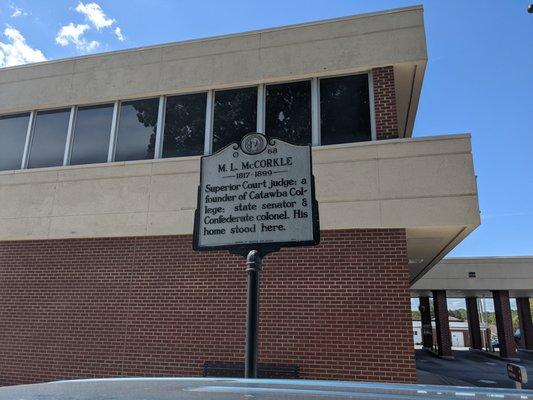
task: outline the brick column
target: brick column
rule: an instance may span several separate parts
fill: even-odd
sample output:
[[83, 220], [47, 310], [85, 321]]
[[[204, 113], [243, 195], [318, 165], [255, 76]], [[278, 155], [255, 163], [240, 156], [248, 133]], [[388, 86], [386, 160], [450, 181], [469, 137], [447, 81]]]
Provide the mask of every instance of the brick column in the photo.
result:
[[431, 314], [429, 297], [420, 297], [419, 300], [420, 304], [419, 309], [421, 317], [421, 327], [423, 342], [423, 347], [428, 348], [433, 348], [433, 338], [431, 320]]
[[481, 330], [480, 328], [479, 315], [477, 301], [477, 297], [466, 297], [466, 305], [468, 324], [471, 341], [471, 348], [481, 350], [482, 348]]
[[517, 357], [513, 334], [512, 319], [509, 297], [509, 292], [502, 290], [492, 291], [493, 296], [499, 345], [500, 356], [504, 358], [515, 358]]
[[521, 347], [527, 350], [533, 350], [533, 326], [529, 298], [525, 297], [520, 298], [516, 298], [518, 315], [520, 324], [521, 339], [520, 341]]
[[394, 69], [391, 65], [386, 67], [374, 68], [372, 71], [372, 77], [374, 97], [374, 111], [376, 126], [376, 135], [378, 140], [399, 138], [399, 134], [395, 90]]
[[447, 307], [446, 291], [442, 290], [433, 291], [433, 296], [435, 319], [437, 343], [439, 356], [447, 358], [453, 358], [451, 347], [451, 334], [449, 326], [449, 317]]

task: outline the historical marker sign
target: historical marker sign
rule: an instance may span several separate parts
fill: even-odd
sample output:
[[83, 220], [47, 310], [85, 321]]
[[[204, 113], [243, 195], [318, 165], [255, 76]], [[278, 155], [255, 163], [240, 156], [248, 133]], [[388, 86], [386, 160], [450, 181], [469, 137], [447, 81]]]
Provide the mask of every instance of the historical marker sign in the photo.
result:
[[269, 139], [258, 133], [250, 133], [242, 138], [241, 143], [232, 144], [213, 155], [202, 157], [197, 207], [195, 214], [193, 249], [198, 250], [225, 250], [246, 256], [247, 288], [245, 361], [245, 378], [257, 377], [259, 325], [259, 294], [261, 266], [261, 258], [267, 253], [276, 251], [285, 246], [318, 245], [319, 235], [318, 205], [315, 198], [314, 180], [312, 172], [311, 147], [293, 145], [277, 139]]
[[310, 146], [299, 146], [290, 144], [278, 139], [268, 139], [261, 134], [254, 133], [244, 136], [240, 144], [235, 143], [210, 156], [203, 156], [201, 162], [201, 179], [198, 196], [198, 204], [195, 216], [194, 250], [205, 250], [228, 249], [245, 254], [245, 250], [266, 248], [275, 249], [286, 246], [313, 245], [319, 242], [318, 208], [315, 195]]

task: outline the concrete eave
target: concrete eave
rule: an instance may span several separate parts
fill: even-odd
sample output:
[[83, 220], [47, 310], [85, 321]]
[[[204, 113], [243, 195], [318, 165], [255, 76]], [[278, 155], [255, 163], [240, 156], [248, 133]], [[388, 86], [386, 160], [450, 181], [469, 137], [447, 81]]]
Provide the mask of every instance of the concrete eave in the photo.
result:
[[[405, 229], [410, 274], [413, 281], [443, 257], [479, 224], [479, 209], [469, 135], [455, 135], [321, 146], [313, 148], [313, 171], [316, 181], [316, 193], [320, 209], [321, 230], [368, 229]], [[62, 239], [97, 237], [177, 235], [191, 235], [199, 175], [199, 157], [172, 158], [74, 166], [68, 166], [0, 172], [0, 241]]]
[[[501, 257], [474, 257], [446, 258], [439, 262], [435, 267], [419, 280], [411, 286], [411, 292], [413, 296], [431, 296], [432, 290], [446, 290], [449, 297], [492, 297], [492, 290], [509, 290], [511, 297], [533, 297], [533, 256], [503, 256]], [[469, 277], [469, 273], [474, 273], [476, 277]]]
[[390, 15], [412, 11], [419, 11], [423, 12], [423, 4], [416, 5], [380, 11], [357, 14], [301, 23], [283, 25], [276, 27], [252, 30], [234, 33], [210, 36], [208, 37], [169, 42], [153, 45], [141, 46], [125, 49], [89, 54], [31, 63], [20, 65], [0, 68], [0, 72], [4, 71], [29, 68], [40, 66], [58, 64], [67, 61], [76, 61], [94, 58], [132, 53], [146, 50], [170, 48], [176, 46], [193, 43], [199, 43], [239, 37], [294, 29], [299, 28], [310, 27], [339, 22], [349, 21], [376, 16]]

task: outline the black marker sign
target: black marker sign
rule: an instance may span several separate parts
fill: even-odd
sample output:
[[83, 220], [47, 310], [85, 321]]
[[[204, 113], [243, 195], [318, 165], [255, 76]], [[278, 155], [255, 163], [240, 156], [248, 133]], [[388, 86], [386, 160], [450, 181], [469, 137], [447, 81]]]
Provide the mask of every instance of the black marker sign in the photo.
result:
[[528, 379], [527, 378], [527, 373], [526, 368], [522, 366], [517, 364], [509, 363], [507, 365], [507, 369], [508, 377], [512, 380], [516, 382], [523, 383], [527, 383]]
[[203, 156], [201, 162], [201, 179], [195, 216], [194, 250], [236, 249], [258, 249], [262, 247], [277, 248], [287, 246], [314, 245], [319, 242], [318, 208], [315, 195], [310, 146], [296, 146], [277, 139], [268, 140], [261, 134], [254, 133], [244, 136], [240, 144], [235, 143], [210, 156]]

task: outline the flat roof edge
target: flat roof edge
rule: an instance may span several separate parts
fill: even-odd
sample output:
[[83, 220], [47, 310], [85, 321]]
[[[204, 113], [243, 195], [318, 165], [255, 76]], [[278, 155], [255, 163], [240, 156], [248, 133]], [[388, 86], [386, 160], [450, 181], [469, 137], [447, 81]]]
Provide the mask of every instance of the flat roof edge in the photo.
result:
[[400, 143], [432, 141], [452, 140], [463, 139], [471, 139], [471, 133], [459, 133], [457, 134], [451, 134], [439, 135], [416, 137], [405, 137], [392, 139], [380, 140], [375, 140], [359, 142], [342, 143], [338, 144], [314, 146], [311, 148], [315, 151], [319, 151], [326, 150], [334, 148], [353, 147], [357, 146], [358, 147], [382, 145], [387, 145]]
[[529, 260], [533, 262], [533, 255], [523, 255], [521, 256], [486, 256], [464, 257], [447, 257], [442, 259], [439, 263], [454, 262], [490, 262], [492, 261], [497, 262], [506, 261], [511, 262], [516, 261], [516, 262]]
[[258, 34], [311, 26], [316, 26], [329, 23], [345, 21], [376, 16], [393, 14], [411, 11], [423, 11], [423, 5], [416, 5], [391, 9], [387, 10], [364, 13], [306, 22], [279, 26], [275, 27], [232, 33], [201, 38], [178, 41], [152, 45], [135, 47], [131, 48], [99, 53], [89, 54], [72, 57], [62, 58], [38, 62], [0, 68], [0, 72], [7, 70], [18, 69], [71, 61], [75, 61], [80, 60], [138, 51], [162, 48], [184, 44], [203, 42]]

